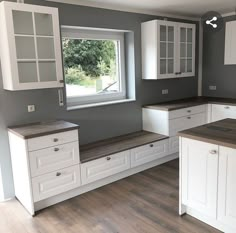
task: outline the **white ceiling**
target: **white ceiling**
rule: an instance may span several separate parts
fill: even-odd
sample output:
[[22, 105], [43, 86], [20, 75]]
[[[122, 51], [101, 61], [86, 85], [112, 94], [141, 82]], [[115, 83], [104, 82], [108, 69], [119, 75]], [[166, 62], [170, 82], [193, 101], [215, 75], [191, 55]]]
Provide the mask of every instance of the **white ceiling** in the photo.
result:
[[81, 5], [92, 6], [96, 7], [112, 9], [128, 11], [134, 12], [147, 13], [156, 15], [161, 14], [167, 14], [183, 16], [192, 17], [199, 17], [208, 11], [217, 11], [223, 14], [235, 12], [236, 6], [236, 0], [52, 0], [50, 1], [69, 3]]

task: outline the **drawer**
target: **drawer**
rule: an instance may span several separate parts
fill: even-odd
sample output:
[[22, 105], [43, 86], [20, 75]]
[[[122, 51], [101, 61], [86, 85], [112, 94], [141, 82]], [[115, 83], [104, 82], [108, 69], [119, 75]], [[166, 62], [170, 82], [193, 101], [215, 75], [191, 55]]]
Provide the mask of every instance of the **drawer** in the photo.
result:
[[63, 168], [71, 166], [76, 164], [80, 162], [79, 155], [79, 148], [78, 141], [70, 143], [69, 143], [48, 148], [40, 150], [29, 152], [30, 167], [31, 171], [31, 176], [33, 177], [54, 171]]
[[199, 113], [206, 112], [206, 105], [201, 105], [197, 106], [186, 108], [181, 109], [172, 111], [169, 112], [169, 119], [173, 119], [186, 116], [191, 115], [197, 114]]
[[131, 150], [131, 167], [136, 167], [155, 160], [163, 157], [167, 155], [168, 153], [168, 139], [164, 140], [163, 140], [138, 147]]
[[175, 136], [180, 131], [191, 128], [196, 127], [201, 125], [206, 124], [206, 113], [201, 113], [199, 114], [191, 115], [184, 117], [179, 118], [170, 120], [169, 131], [170, 129], [169, 135], [170, 137]]
[[80, 179], [80, 169], [79, 165], [76, 165], [63, 169], [44, 175], [36, 177], [32, 179], [33, 193], [34, 201], [36, 202], [59, 194], [75, 188], [79, 187], [81, 182]]
[[53, 147], [54, 146], [71, 142], [76, 141], [78, 141], [78, 130], [71, 130], [73, 131], [68, 131], [60, 133], [34, 138], [27, 140], [28, 146], [28, 150], [31, 151], [42, 149], [49, 147]]
[[211, 120], [212, 122], [228, 118], [236, 119], [236, 106], [224, 105], [222, 105], [212, 104], [212, 111]]
[[130, 168], [130, 150], [122, 152], [116, 154], [92, 161], [84, 163], [81, 164], [81, 175], [82, 185], [87, 184], [110, 176], [126, 170]]
[[179, 137], [177, 136], [173, 137], [170, 137], [169, 140], [169, 154], [177, 153], [179, 150]]

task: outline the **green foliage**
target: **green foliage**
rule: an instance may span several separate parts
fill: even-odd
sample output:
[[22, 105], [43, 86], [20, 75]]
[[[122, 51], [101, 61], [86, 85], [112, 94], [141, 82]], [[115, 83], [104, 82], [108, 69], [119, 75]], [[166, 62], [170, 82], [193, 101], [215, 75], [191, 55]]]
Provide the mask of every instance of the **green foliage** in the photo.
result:
[[83, 80], [85, 80], [87, 75], [91, 79], [96, 79], [102, 75], [114, 75], [116, 71], [115, 63], [116, 55], [116, 46], [113, 41], [99, 40], [70, 39], [64, 38], [62, 39], [63, 45], [64, 61], [67, 83], [79, 84]]

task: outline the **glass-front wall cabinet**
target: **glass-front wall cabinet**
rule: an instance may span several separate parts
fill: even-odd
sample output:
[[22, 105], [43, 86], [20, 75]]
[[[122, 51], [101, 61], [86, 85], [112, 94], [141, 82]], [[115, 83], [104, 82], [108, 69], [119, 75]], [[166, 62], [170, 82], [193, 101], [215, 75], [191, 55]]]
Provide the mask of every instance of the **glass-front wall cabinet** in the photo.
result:
[[195, 25], [191, 24], [181, 23], [163, 20], [154, 20], [142, 23], [142, 71], [143, 79], [159, 79], [172, 78], [191, 77], [195, 75]]
[[10, 90], [18, 90], [33, 89], [63, 87], [63, 77], [61, 51], [61, 46], [59, 28], [58, 9], [52, 8], [18, 3], [4, 2], [0, 3], [1, 22], [2, 26], [1, 35], [1, 61], [5, 60], [2, 65], [4, 84], [4, 88]]

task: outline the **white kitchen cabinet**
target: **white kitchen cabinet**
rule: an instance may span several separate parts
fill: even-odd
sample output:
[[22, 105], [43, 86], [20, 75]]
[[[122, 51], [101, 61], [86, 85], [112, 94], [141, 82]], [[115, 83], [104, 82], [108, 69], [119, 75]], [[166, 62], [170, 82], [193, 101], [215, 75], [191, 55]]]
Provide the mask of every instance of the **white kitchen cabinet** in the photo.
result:
[[56, 8], [40, 6], [4, 1], [0, 3], [0, 50], [4, 89], [13, 91], [20, 90], [63, 87], [63, 75], [61, 50], [60, 31], [58, 13], [58, 9]]
[[236, 106], [224, 105], [212, 104], [211, 109], [211, 122], [212, 122], [228, 118], [236, 119]]
[[171, 78], [190, 77], [195, 75], [195, 25], [193, 24], [180, 23], [168, 21], [160, 20], [154, 20], [142, 23], [141, 27], [142, 33], [141, 32], [142, 40], [142, 79], [160, 79]]
[[168, 153], [169, 146], [168, 144], [168, 140], [163, 140], [161, 141], [155, 142], [145, 145], [132, 149], [131, 150], [131, 168], [136, 167], [155, 160], [165, 157]]
[[220, 146], [219, 167], [219, 173], [218, 196], [218, 220], [224, 224], [233, 228], [234, 228], [236, 232], [236, 199], [235, 201], [236, 193], [236, 173], [235, 169], [236, 165], [236, 149], [233, 149], [225, 147]]
[[236, 21], [229, 21], [231, 22], [226, 22], [225, 39], [225, 55], [224, 64], [227, 65], [231, 65], [236, 64], [236, 42], [235, 44], [236, 38]]
[[182, 204], [186, 205], [206, 215], [211, 217], [216, 218], [217, 195], [218, 159], [218, 146], [213, 144], [198, 141], [185, 138], [181, 138], [181, 173], [182, 191], [181, 189], [182, 197]]

